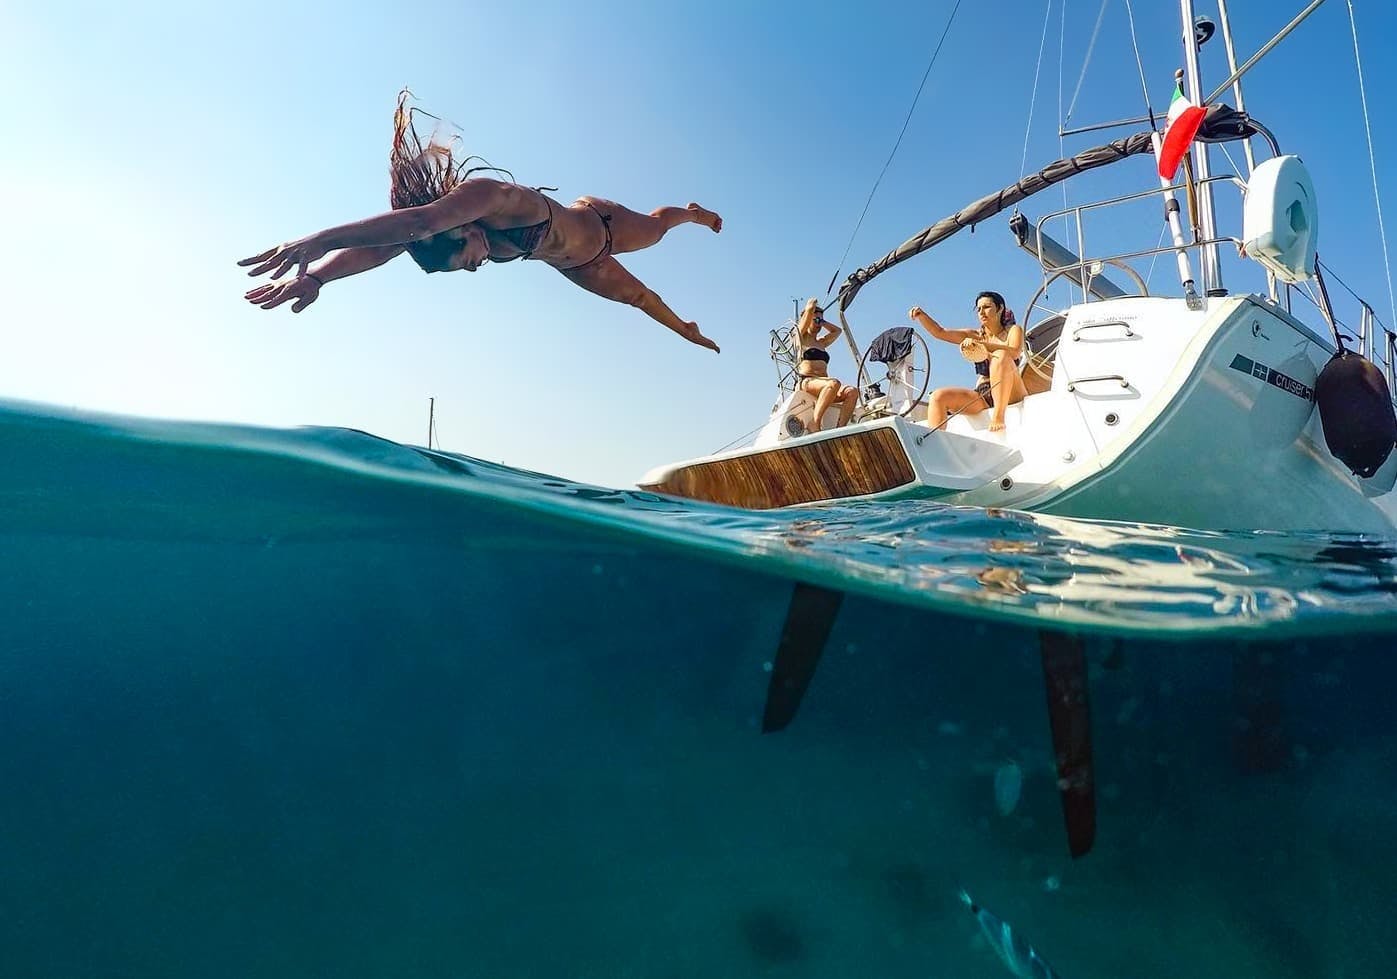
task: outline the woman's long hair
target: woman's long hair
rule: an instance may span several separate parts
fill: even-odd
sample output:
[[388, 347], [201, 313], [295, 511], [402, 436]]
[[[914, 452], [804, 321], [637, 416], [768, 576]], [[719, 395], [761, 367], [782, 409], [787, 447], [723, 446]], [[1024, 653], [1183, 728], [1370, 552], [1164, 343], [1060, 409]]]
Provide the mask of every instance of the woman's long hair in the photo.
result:
[[1008, 309], [1003, 295], [997, 292], [987, 290], [979, 293], [975, 300], [977, 307], [980, 299], [989, 298], [1000, 310], [1000, 326], [1004, 329], [1018, 324], [1013, 311]]
[[[458, 161], [454, 151], [461, 138], [460, 128], [411, 104], [412, 93], [405, 88], [399, 93], [394, 114], [394, 130], [390, 159], [390, 205], [394, 210], [428, 204], [446, 195], [476, 172], [489, 171], [501, 174], [513, 182], [513, 176], [507, 171], [493, 166], [481, 157], [472, 155]], [[407, 245], [407, 250], [425, 271], [443, 270], [446, 260], [461, 246], [445, 239], [436, 242], [434, 237]], [[419, 114], [434, 121], [433, 130], [424, 144], [415, 126], [415, 116]]]
[[[481, 157], [472, 155], [457, 162], [454, 149], [462, 137], [458, 127], [411, 104], [412, 93], [406, 87], [399, 93], [394, 116], [394, 132], [390, 158], [390, 204], [393, 209], [419, 206], [436, 200], [448, 193], [475, 172], [490, 171], [502, 174], [513, 182], [513, 176], [507, 171], [493, 166]], [[414, 125], [417, 113], [434, 121], [433, 130], [424, 144]]]

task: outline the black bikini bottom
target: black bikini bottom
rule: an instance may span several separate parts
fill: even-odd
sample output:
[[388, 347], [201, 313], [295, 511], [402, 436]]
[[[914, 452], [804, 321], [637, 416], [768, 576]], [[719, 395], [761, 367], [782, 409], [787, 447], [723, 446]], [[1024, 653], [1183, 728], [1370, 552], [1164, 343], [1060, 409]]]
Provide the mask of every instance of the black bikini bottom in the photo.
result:
[[604, 214], [589, 201], [580, 201], [592, 210], [602, 222], [605, 232], [605, 241], [600, 251], [591, 259], [579, 265], [559, 270], [563, 272], [574, 272], [583, 270], [596, 263], [611, 253], [612, 245], [612, 234], [610, 225], [611, 217]]

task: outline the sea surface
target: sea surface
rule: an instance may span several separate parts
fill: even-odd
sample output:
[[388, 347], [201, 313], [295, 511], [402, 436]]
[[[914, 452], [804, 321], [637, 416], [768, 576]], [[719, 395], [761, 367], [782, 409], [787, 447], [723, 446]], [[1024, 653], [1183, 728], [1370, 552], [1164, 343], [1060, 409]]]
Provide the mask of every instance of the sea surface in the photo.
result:
[[[644, 977], [652, 979], [1013, 976], [960, 896], [963, 890], [1065, 978], [1391, 979], [1397, 882], [1397, 540], [1358, 535], [1205, 532], [899, 501], [752, 513], [591, 486], [338, 429], [277, 430], [120, 418], [0, 402], [0, 977]], [[1064, 799], [1090, 785], [1095, 826], [1087, 853], [1072, 857]], [[1063, 663], [1079, 665], [1068, 728], [1090, 768], [1062, 768]]]

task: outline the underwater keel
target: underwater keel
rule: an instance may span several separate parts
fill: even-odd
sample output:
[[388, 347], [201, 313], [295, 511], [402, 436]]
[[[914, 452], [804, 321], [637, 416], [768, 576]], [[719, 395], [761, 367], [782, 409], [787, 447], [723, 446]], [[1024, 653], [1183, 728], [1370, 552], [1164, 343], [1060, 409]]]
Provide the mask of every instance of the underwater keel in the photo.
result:
[[797, 582], [794, 588], [773, 664], [762, 722], [762, 733], [782, 731], [793, 720], [811, 681], [830, 634], [844, 596], [843, 592]]
[[1050, 725], [1060, 793], [1070, 852], [1073, 859], [1085, 855], [1094, 843], [1096, 831], [1096, 814], [1087, 669], [1083, 642], [1079, 637], [1040, 630], [1040, 646]]

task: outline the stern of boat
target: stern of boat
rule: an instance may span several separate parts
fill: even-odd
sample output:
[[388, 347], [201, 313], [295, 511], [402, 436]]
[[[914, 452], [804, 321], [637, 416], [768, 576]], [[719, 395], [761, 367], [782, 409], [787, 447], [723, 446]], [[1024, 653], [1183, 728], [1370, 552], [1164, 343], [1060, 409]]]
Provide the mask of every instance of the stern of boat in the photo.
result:
[[858, 498], [914, 497], [933, 498], [966, 491], [1009, 472], [1023, 460], [1012, 446], [947, 432], [935, 432], [896, 415], [779, 442], [775, 445], [752, 446], [703, 458], [662, 466], [650, 471], [637, 483], [642, 489], [673, 496], [751, 509], [769, 509]]

